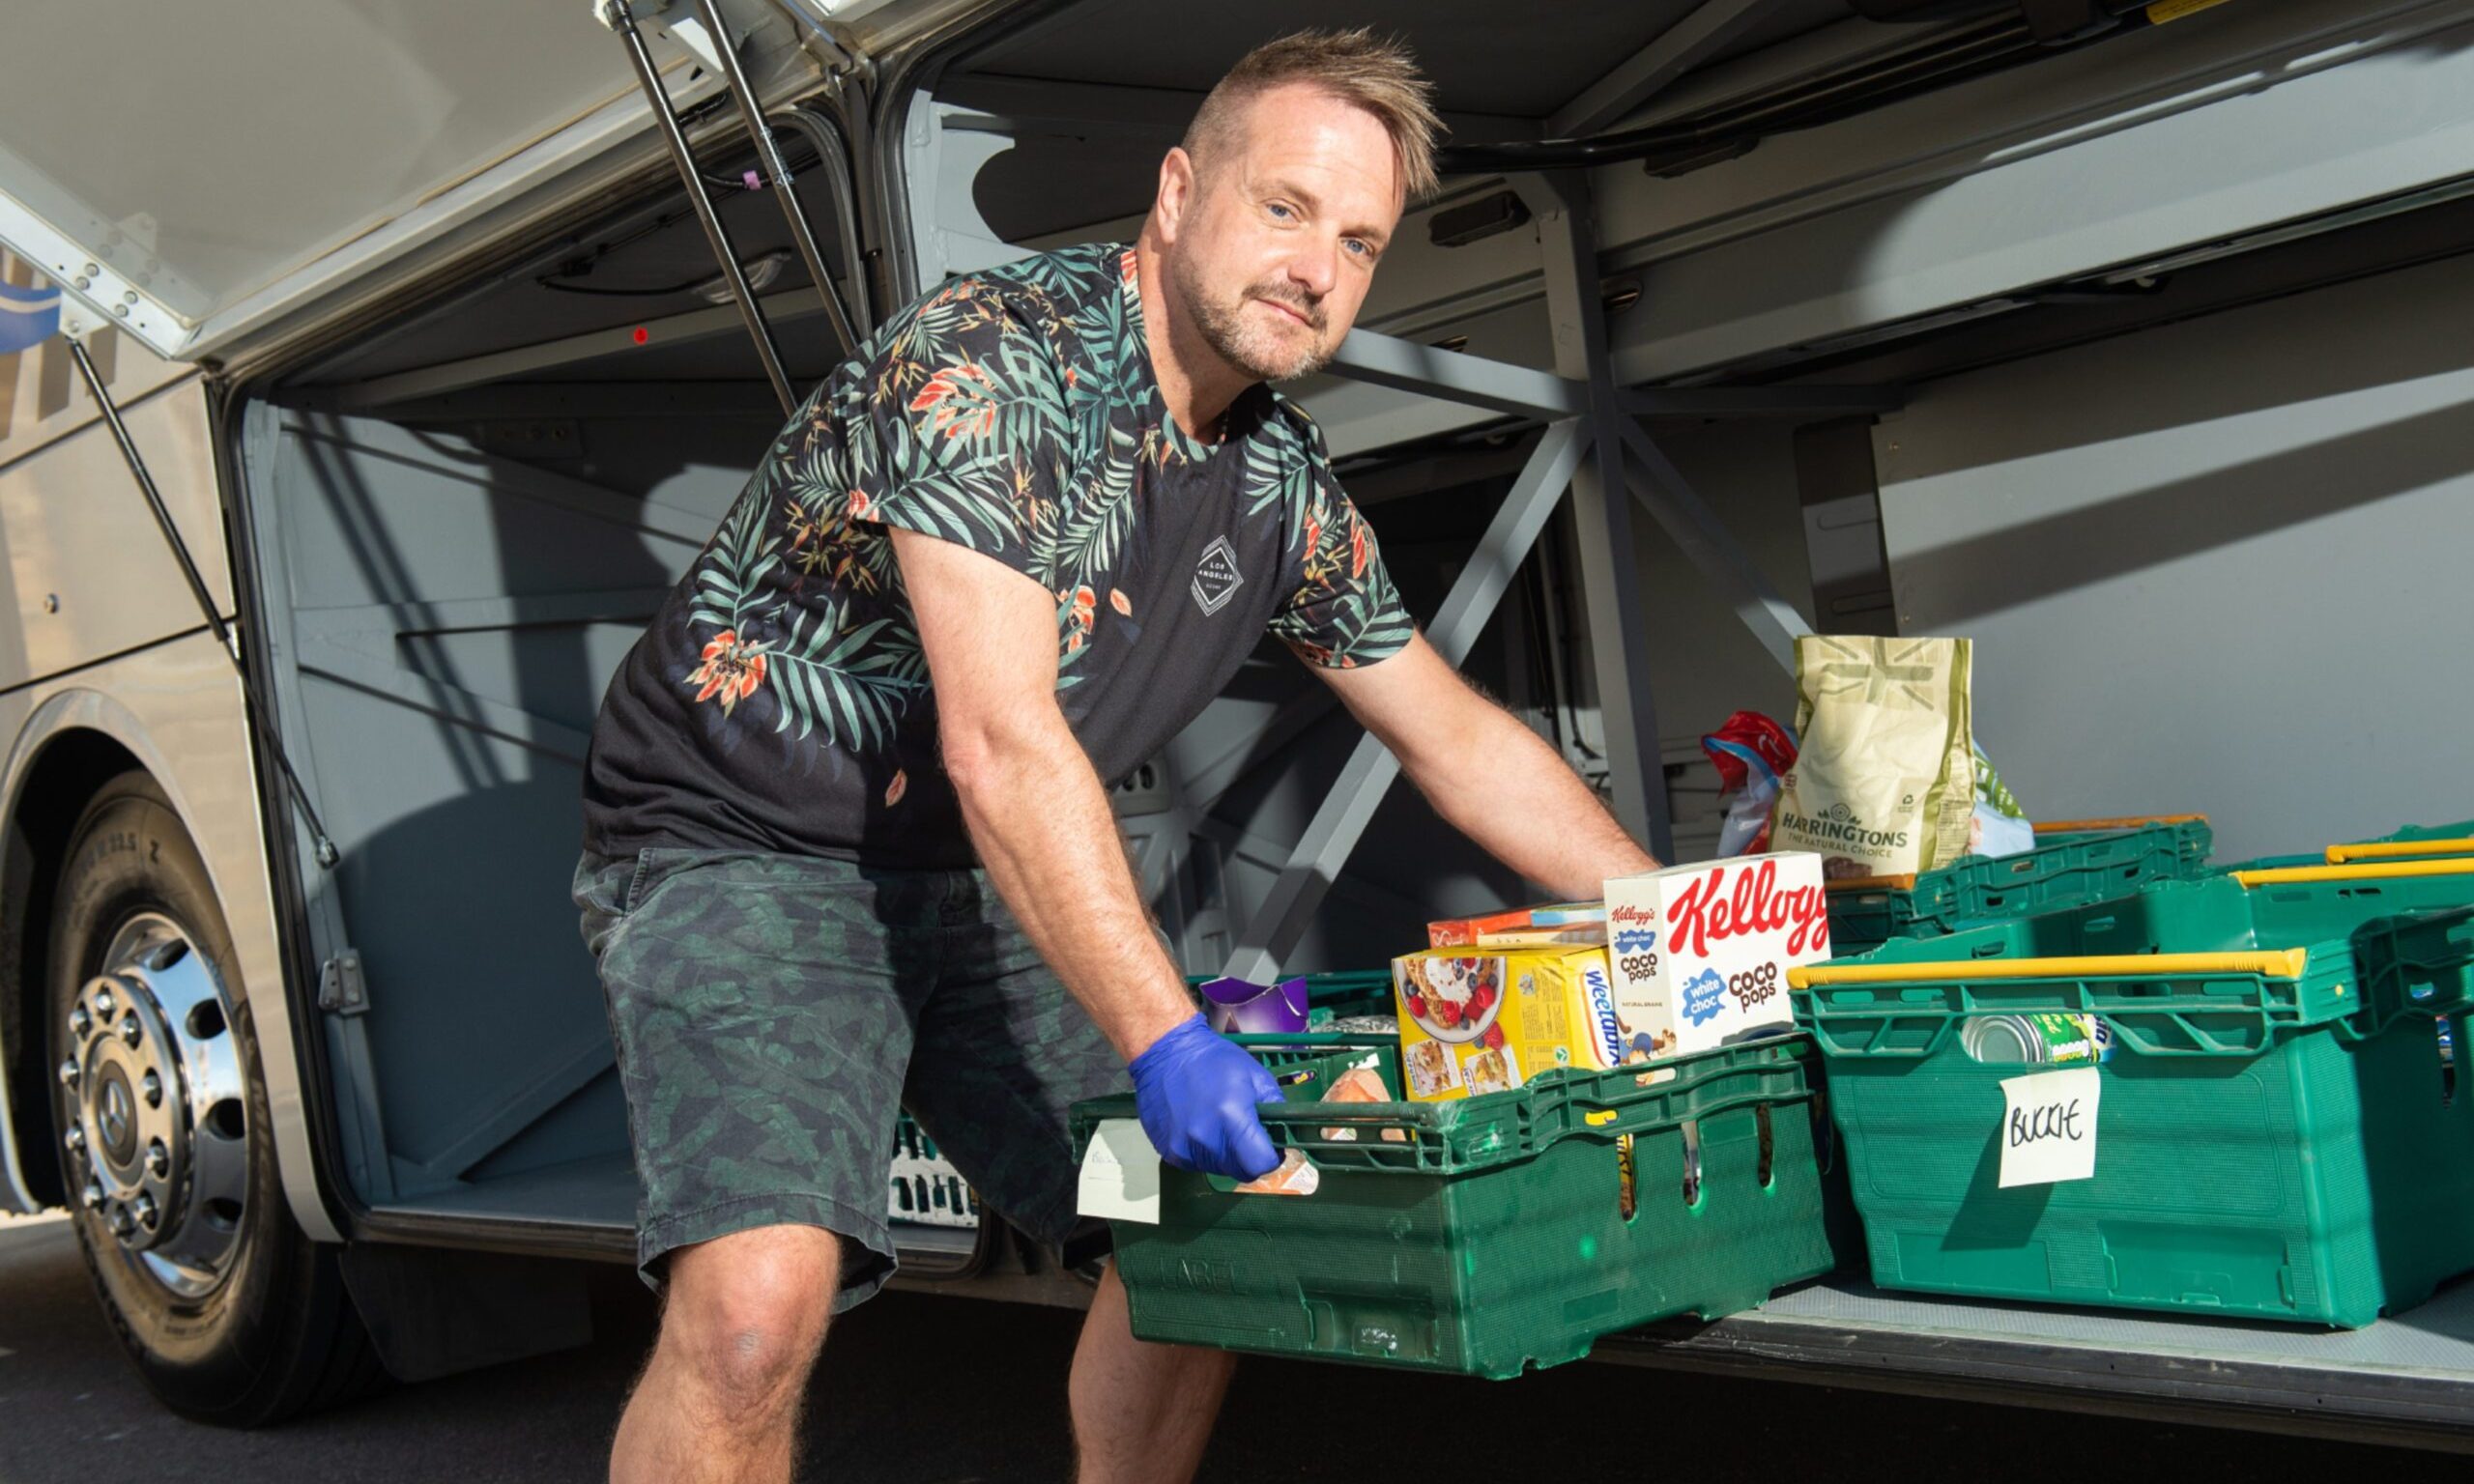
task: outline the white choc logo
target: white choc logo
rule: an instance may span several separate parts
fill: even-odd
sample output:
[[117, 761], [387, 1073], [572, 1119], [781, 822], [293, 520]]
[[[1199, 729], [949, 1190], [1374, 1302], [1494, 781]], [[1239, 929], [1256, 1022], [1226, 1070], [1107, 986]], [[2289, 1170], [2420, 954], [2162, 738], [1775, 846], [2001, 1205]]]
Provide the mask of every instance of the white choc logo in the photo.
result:
[[1214, 614], [1226, 604], [1245, 581], [1238, 568], [1234, 551], [1227, 538], [1223, 535], [1215, 538], [1198, 559], [1192, 585], [1193, 596], [1201, 612], [1207, 616]]

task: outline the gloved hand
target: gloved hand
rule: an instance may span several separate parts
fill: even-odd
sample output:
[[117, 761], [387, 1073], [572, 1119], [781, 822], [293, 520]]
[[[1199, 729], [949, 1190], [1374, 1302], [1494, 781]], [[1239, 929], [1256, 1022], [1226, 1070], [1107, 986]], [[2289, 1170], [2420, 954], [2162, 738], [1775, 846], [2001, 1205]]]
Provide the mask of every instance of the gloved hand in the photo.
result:
[[1141, 1127], [1165, 1161], [1182, 1168], [1247, 1181], [1264, 1175], [1280, 1164], [1280, 1155], [1260, 1123], [1255, 1104], [1285, 1100], [1276, 1081], [1251, 1055], [1210, 1029], [1198, 1013], [1164, 1035], [1130, 1064]]

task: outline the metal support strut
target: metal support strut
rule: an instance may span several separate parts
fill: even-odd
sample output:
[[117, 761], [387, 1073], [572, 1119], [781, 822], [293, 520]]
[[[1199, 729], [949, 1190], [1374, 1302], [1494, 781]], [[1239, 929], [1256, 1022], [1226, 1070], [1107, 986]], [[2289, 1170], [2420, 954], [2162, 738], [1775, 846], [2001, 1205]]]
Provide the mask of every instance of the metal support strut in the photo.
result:
[[821, 251], [792, 186], [792, 177], [730, 39], [716, 0], [696, 0], [696, 8], [712, 39], [714, 52], [730, 91], [757, 147], [762, 170], [776, 191], [783, 212], [845, 357], [856, 356], [859, 344], [851, 320], [829, 273]]
[[72, 359], [110, 432], [191, 592], [200, 613], [234, 670], [253, 728], [281, 771], [289, 792], [310, 831], [317, 859], [322, 867], [331, 869], [341, 859], [252, 686], [236, 642], [201, 575], [82, 340], [72, 335], [68, 340]]
[[[785, 414], [794, 413], [798, 404], [775, 345], [736, 254], [708, 193], [632, 13], [629, 0], [607, 0], [605, 13], [626, 45], [631, 62], [710, 245], [719, 262]], [[727, 51], [727, 42], [716, 36], [716, 51]], [[820, 281], [820, 289], [830, 294], [829, 281]], [[812, 246], [803, 233], [802, 249]], [[827, 298], [838, 315], [839, 303]]]

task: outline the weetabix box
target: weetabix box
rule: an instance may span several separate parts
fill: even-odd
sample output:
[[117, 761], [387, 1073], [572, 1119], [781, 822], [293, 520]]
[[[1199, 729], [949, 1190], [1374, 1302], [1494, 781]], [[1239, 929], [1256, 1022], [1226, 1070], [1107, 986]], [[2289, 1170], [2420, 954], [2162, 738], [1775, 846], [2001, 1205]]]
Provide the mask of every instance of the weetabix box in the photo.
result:
[[1787, 967], [1829, 956], [1827, 909], [1820, 855], [1808, 852], [1781, 852], [1683, 866], [1606, 881], [1608, 949], [1627, 1051], [1660, 1057], [1707, 1049], [1740, 1039], [1747, 1032], [1793, 1022], [1786, 983]]
[[1393, 960], [1405, 1094], [1413, 1101], [1448, 1100], [1510, 1090], [1556, 1067], [1604, 1071], [1624, 1060], [1612, 984], [1604, 949], [1589, 945], [1546, 945], [1490, 950], [1457, 946], [1402, 956]]

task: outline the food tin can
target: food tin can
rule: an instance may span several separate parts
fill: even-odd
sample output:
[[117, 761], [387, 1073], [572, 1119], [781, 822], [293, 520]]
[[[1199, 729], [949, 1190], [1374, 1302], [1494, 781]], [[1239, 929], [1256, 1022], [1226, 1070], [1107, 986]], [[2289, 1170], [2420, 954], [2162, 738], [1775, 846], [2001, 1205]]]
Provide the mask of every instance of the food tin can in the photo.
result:
[[2111, 1030], [2099, 1016], [2086, 1013], [2041, 1013], [2030, 1017], [2045, 1040], [2047, 1054], [2043, 1060], [2054, 1064], [2101, 1063], [2110, 1059], [2113, 1048]]
[[2040, 1013], [2022, 1014], [1977, 1015], [1962, 1024], [1962, 1046], [1971, 1058], [1983, 1063], [2047, 1065], [2101, 1063], [2110, 1059], [2113, 1047], [2111, 1032], [2099, 1016], [2074, 1013]]

